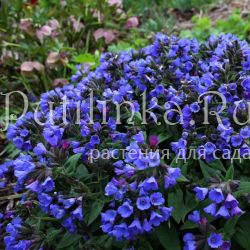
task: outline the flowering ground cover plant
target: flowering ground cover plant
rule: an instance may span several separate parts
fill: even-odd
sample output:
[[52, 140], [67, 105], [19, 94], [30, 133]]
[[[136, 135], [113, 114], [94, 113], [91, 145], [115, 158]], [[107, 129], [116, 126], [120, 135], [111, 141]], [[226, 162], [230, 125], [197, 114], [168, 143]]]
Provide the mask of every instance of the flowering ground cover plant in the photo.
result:
[[248, 105], [250, 89], [250, 46], [233, 35], [213, 36], [205, 43], [199, 44], [196, 40], [180, 39], [159, 34], [153, 44], [142, 49], [102, 55], [99, 65], [94, 72], [85, 66], [78, 66], [78, 70], [71, 80], [72, 84], [42, 94], [39, 111], [28, 113], [8, 128], [7, 136], [21, 152], [16, 159], [3, 163], [0, 168], [1, 202], [0, 227], [3, 244], [6, 249], [162, 249], [172, 250], [185, 249], [250, 249], [248, 238], [250, 217], [249, 208], [250, 181], [249, 174], [249, 143], [250, 131], [248, 119]]

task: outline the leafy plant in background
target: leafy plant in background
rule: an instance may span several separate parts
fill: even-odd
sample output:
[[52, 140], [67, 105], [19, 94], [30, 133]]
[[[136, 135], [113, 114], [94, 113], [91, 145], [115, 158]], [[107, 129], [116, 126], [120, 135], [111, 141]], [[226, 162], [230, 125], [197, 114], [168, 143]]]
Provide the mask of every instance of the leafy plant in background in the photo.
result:
[[[23, 85], [27, 92], [38, 97], [41, 92], [57, 86], [61, 86], [67, 82], [67, 78], [72, 74], [71, 68], [68, 67], [68, 63], [92, 63], [98, 60], [98, 52], [93, 56], [89, 53], [103, 50], [107, 45], [120, 39], [126, 38], [130, 30], [139, 24], [137, 17], [130, 17], [122, 10], [122, 1], [80, 1], [76, 3], [73, 1], [50, 1], [43, 0], [39, 1], [8, 1], [4, 2], [0, 19], [1, 31], [1, 72], [5, 77], [1, 77], [1, 85], [6, 89], [19, 89]], [[79, 54], [82, 54], [81, 61], [79, 60]], [[74, 59], [77, 54], [78, 60]]]
[[204, 17], [194, 16], [192, 19], [194, 25], [191, 30], [185, 30], [180, 32], [181, 37], [187, 37], [191, 38], [194, 37], [202, 41], [206, 40], [211, 34], [217, 35], [220, 33], [231, 33], [236, 35], [240, 38], [249, 41], [250, 21], [250, 17], [243, 18], [240, 12], [241, 11], [235, 11], [226, 19], [220, 19], [214, 24], [212, 24], [212, 20], [209, 17], [205, 16]]
[[[239, 100], [242, 104], [236, 115], [241, 122], [245, 121], [248, 115], [247, 104], [250, 86], [249, 69], [249, 45], [232, 35], [212, 37], [205, 43], [199, 44], [196, 40], [180, 39], [159, 34], [153, 44], [139, 50], [102, 54], [99, 67], [92, 71], [84, 66], [78, 66], [76, 74], [72, 76], [72, 84], [42, 94], [38, 116], [42, 124], [37, 124], [34, 119], [34, 114], [29, 112], [9, 128], [7, 136], [22, 153], [15, 159], [2, 164], [0, 168], [1, 183], [1, 233], [6, 249], [152, 249], [163, 248], [168, 250], [189, 249], [249, 249], [248, 237], [250, 180], [249, 173], [250, 128], [248, 124], [240, 126], [235, 122], [233, 112]], [[219, 115], [223, 123], [213, 120], [213, 124], [203, 124], [201, 117], [204, 116], [203, 104], [197, 101], [199, 95], [208, 91], [217, 91], [226, 96], [226, 107]], [[140, 110], [142, 103], [141, 94], [147, 90], [147, 105], [161, 124], [156, 125], [152, 116], [147, 116], [145, 125]], [[220, 99], [211, 92], [208, 99], [208, 111], [217, 110], [220, 106]], [[183, 122], [172, 126], [164, 122], [164, 114], [173, 123], [178, 122], [180, 118], [173, 109], [172, 103], [178, 103], [181, 109]], [[121, 122], [117, 124], [116, 106], [124, 101], [132, 101], [134, 106], [121, 106]], [[63, 121], [63, 110], [61, 100], [67, 97], [66, 118]], [[90, 123], [91, 97], [92, 90], [94, 94], [93, 116]], [[160, 150], [166, 149], [170, 152], [169, 157], [161, 157]], [[49, 114], [49, 102], [53, 102], [53, 118]], [[92, 150], [106, 151], [106, 155], [95, 155]], [[192, 149], [201, 158], [188, 157]], [[233, 159], [234, 150], [240, 150], [239, 159]], [[80, 100], [80, 122], [77, 121], [77, 108]], [[132, 113], [136, 112], [131, 124], [127, 122]], [[126, 149], [127, 154], [121, 154], [120, 149]], [[102, 122], [104, 113], [107, 122]], [[227, 149], [228, 157], [223, 157]]]

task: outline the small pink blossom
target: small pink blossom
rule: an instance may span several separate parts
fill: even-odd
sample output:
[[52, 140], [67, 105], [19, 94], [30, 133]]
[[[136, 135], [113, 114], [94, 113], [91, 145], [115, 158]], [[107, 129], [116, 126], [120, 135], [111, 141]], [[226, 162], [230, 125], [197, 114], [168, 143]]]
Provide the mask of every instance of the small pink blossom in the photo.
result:
[[46, 65], [51, 68], [53, 68], [61, 64], [66, 65], [68, 63], [68, 59], [65, 53], [61, 52], [62, 53], [56, 52], [50, 52], [46, 60]]
[[75, 32], [80, 32], [85, 27], [83, 23], [78, 20], [75, 20], [77, 19], [73, 16], [70, 16], [69, 19], [73, 28]]
[[158, 136], [154, 135], [151, 135], [149, 138], [149, 144], [151, 148], [155, 148], [159, 142], [159, 140]]
[[101, 29], [97, 29], [94, 33], [95, 34], [93, 34], [96, 41], [102, 38], [104, 38], [106, 43], [108, 43], [106, 44], [110, 43], [115, 40], [116, 37], [114, 32], [113, 31], [108, 29], [104, 29], [100, 28]]
[[139, 25], [139, 21], [137, 17], [132, 17], [128, 19], [126, 24], [125, 27], [126, 28], [128, 29], [136, 27]]
[[122, 7], [122, 0], [108, 0], [109, 7], [110, 6]]
[[24, 76], [28, 76], [28, 77], [33, 75], [34, 71], [36, 71], [40, 72], [40, 73], [44, 71], [44, 65], [36, 61], [27, 61], [22, 63], [20, 68], [21, 72]]
[[51, 19], [53, 20], [49, 20], [47, 23], [48, 26], [51, 27], [52, 31], [56, 30], [60, 27], [59, 22], [55, 19]]
[[32, 20], [28, 18], [24, 18], [26, 19], [21, 19], [19, 25], [20, 30], [21, 30], [29, 34], [29, 35], [33, 35], [34, 33], [34, 28], [32, 22]]
[[96, 9], [92, 9], [92, 13], [94, 18], [95, 16], [98, 20], [98, 22], [103, 23], [104, 19], [104, 15], [98, 10]]
[[39, 30], [36, 31], [36, 35], [38, 39], [42, 41], [45, 37], [47, 37], [51, 36], [52, 32], [52, 28], [50, 26], [46, 25], [42, 26]]
[[70, 145], [70, 143], [66, 140], [65, 139], [62, 143], [62, 148], [63, 150], [67, 150]]

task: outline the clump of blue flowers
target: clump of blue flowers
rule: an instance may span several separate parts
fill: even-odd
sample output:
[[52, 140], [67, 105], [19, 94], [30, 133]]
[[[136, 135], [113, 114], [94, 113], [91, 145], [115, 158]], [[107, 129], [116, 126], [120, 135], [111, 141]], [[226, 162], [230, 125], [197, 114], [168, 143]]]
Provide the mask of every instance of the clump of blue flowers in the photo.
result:
[[8, 128], [8, 139], [21, 151], [16, 159], [3, 163], [0, 167], [0, 191], [7, 199], [1, 199], [0, 227], [5, 249], [49, 249], [55, 247], [62, 250], [66, 243], [74, 249], [137, 249], [141, 247], [145, 249], [166, 248], [191, 250], [200, 249], [249, 249], [248, 243], [240, 240], [248, 235], [242, 228], [246, 220], [250, 223], [249, 213], [249, 198], [250, 188], [249, 171], [250, 129], [248, 121], [248, 104], [250, 97], [250, 46], [233, 35], [212, 36], [207, 42], [200, 44], [194, 39], [181, 39], [158, 34], [152, 44], [137, 51], [132, 50], [118, 53], [106, 53], [101, 57], [100, 64], [95, 70], [85, 73], [80, 65], [68, 85], [50, 91], [42, 95], [38, 112], [29, 112]]

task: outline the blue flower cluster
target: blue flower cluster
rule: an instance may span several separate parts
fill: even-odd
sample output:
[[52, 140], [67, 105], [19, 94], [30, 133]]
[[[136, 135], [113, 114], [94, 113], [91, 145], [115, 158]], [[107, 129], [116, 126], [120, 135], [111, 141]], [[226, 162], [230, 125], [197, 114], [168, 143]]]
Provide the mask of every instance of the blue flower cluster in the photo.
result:
[[208, 198], [212, 203], [206, 207], [204, 208], [204, 212], [214, 217], [219, 218], [223, 218], [227, 219], [231, 217], [238, 216], [243, 214], [243, 212], [239, 207], [238, 205], [239, 203], [235, 197], [230, 193], [226, 194], [223, 193], [222, 189], [218, 188], [213, 188], [210, 190], [207, 188], [196, 187], [194, 190], [196, 193], [197, 200], [198, 199], [202, 201], [208, 196]]
[[205, 249], [209, 247], [211, 249], [229, 250], [231, 249], [230, 242], [228, 241], [224, 241], [222, 235], [218, 233], [212, 232], [207, 239], [200, 240], [199, 243], [197, 238], [200, 238], [190, 233], [188, 233], [184, 235], [183, 240], [185, 244], [184, 246], [184, 250], [195, 250], [199, 247], [196, 245], [200, 245], [198, 246], [203, 248], [200, 249]]
[[[105, 189], [106, 195], [113, 198], [108, 210], [102, 214], [102, 228], [104, 232], [114, 237], [118, 240], [127, 239], [134, 240], [138, 235], [151, 232], [153, 228], [158, 227], [163, 221], [168, 221], [174, 208], [165, 206], [166, 202], [164, 196], [168, 188], [175, 186], [177, 183], [177, 179], [181, 177], [181, 172], [179, 168], [171, 168], [161, 163], [159, 153], [151, 151], [147, 154], [143, 154], [141, 147], [146, 146], [144, 137], [142, 131], [132, 137], [133, 140], [127, 148], [124, 160], [120, 160], [114, 163], [116, 176], [108, 183]], [[165, 183], [163, 189], [161, 189], [161, 183]]]
[[[250, 46], [233, 35], [225, 35], [210, 38], [206, 43], [200, 45], [196, 40], [184, 39], [158, 34], [153, 44], [137, 51], [127, 51], [116, 54], [108, 53], [102, 55], [100, 64], [95, 71], [91, 71], [86, 75], [79, 66], [76, 75], [72, 77], [72, 84], [42, 94], [38, 112], [29, 112], [8, 129], [7, 137], [23, 152], [14, 160], [0, 166], [0, 188], [5, 188], [8, 183], [13, 182], [14, 192], [26, 192], [27, 199], [38, 202], [41, 210], [59, 221], [64, 228], [73, 233], [81, 233], [88, 227], [83, 222], [85, 218], [85, 210], [92, 205], [93, 199], [86, 193], [86, 189], [101, 199], [104, 191], [110, 202], [104, 205], [101, 216], [101, 229], [107, 234], [119, 240], [134, 240], [140, 235], [149, 233], [166, 221], [170, 221], [175, 208], [168, 205], [168, 194], [174, 190], [181, 175], [181, 170], [162, 159], [158, 149], [169, 149], [173, 158], [177, 155], [184, 157], [193, 149], [208, 162], [215, 160], [215, 154], [228, 160], [235, 149], [240, 150], [241, 157], [249, 154], [250, 127], [246, 122], [248, 115], [248, 103], [250, 96]], [[218, 187], [208, 188], [195, 187], [197, 200], [204, 201], [207, 197], [211, 204], [203, 211], [217, 219], [228, 219], [242, 214], [239, 203], [230, 192], [225, 192]], [[205, 242], [212, 248], [230, 249], [230, 244], [212, 230]], [[81, 179], [76, 167], [68, 170], [67, 160], [78, 154], [89, 176]], [[20, 218], [12, 221], [7, 232], [10, 236], [5, 241], [7, 248], [16, 240], [21, 223]], [[109, 158], [92, 162], [92, 151], [105, 149], [115, 154], [115, 159]], [[188, 233], [184, 238], [185, 249], [196, 249], [196, 238]], [[197, 224], [203, 220], [197, 211], [188, 217]], [[210, 124], [204, 123], [205, 112], [203, 107], [207, 108]], [[26, 244], [22, 249], [29, 249], [29, 242], [21, 241], [17, 244]], [[117, 116], [117, 106], [119, 106], [122, 114], [118, 120]], [[147, 116], [143, 118], [142, 106], [147, 109]], [[119, 149], [126, 149], [124, 157], [119, 154]], [[192, 181], [192, 172], [183, 179]], [[142, 92], [148, 101], [144, 104]], [[134, 114], [133, 124], [128, 120]], [[202, 175], [194, 168], [195, 175]], [[179, 188], [186, 187], [184, 182]], [[189, 171], [185, 168], [184, 175]], [[225, 107], [221, 104], [225, 101]]]
[[26, 240], [23, 236], [21, 231], [22, 229], [22, 221], [20, 217], [17, 217], [13, 219], [12, 220], [6, 227], [6, 231], [8, 234], [9, 235], [4, 237], [4, 241], [6, 248], [6, 249], [15, 250], [28, 249], [31, 247], [32, 243], [32, 241], [30, 240]]

